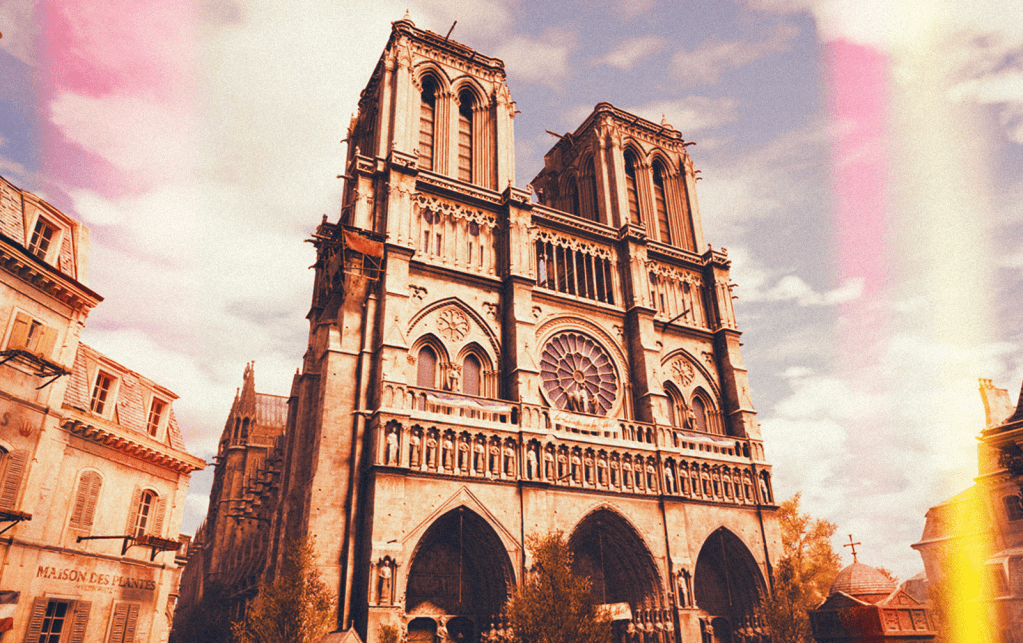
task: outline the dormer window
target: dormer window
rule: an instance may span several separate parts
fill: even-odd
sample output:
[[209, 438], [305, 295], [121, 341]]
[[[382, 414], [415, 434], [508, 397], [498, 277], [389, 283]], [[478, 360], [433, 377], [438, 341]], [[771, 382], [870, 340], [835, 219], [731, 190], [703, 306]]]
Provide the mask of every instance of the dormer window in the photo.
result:
[[57, 232], [57, 227], [42, 217], [38, 217], [29, 244], [29, 251], [40, 259], [45, 260], [51, 244]]
[[157, 437], [167, 405], [164, 401], [154, 397], [151, 403], [147, 426], [147, 431], [150, 436]]
[[93, 389], [90, 404], [90, 410], [99, 415], [103, 414], [113, 387], [114, 377], [106, 372], [100, 371], [97, 375]]

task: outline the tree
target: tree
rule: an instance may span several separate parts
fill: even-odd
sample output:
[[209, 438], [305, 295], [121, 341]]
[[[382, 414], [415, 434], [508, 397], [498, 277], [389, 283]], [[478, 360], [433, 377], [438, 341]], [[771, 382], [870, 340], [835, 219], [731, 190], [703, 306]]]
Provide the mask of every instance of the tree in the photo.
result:
[[556, 531], [543, 536], [528, 538], [527, 546], [533, 558], [534, 564], [521, 585], [515, 591], [506, 608], [515, 643], [610, 643], [613, 637], [609, 616], [600, 609], [591, 593], [591, 585], [588, 578], [575, 576], [571, 573], [572, 555], [561, 531]]
[[772, 634], [772, 643], [812, 643], [813, 639], [809, 621], [808, 610], [815, 608], [824, 600], [840, 569], [840, 557], [834, 550], [830, 540], [838, 526], [823, 519], [813, 519], [799, 510], [800, 493], [780, 504], [778, 514], [782, 535], [783, 553], [774, 570], [772, 595], [763, 601], [764, 618]]
[[312, 547], [304, 540], [288, 542], [279, 573], [275, 579], [264, 580], [243, 621], [231, 624], [236, 643], [314, 643], [327, 633], [333, 623], [336, 606], [336, 595], [320, 579], [320, 575], [312, 566]]

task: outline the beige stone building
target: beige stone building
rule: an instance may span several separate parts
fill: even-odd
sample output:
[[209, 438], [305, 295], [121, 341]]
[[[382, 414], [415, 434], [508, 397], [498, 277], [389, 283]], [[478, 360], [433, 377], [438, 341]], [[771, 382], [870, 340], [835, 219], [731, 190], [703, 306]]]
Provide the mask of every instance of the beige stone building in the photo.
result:
[[953, 574], [960, 586], [959, 598], [980, 606], [987, 640], [1002, 643], [1023, 643], [1023, 466], [1023, 390], [1014, 406], [1007, 390], [995, 387], [990, 379], [981, 379], [979, 388], [986, 414], [986, 426], [979, 436], [978, 453], [978, 475], [973, 486], [928, 510], [921, 540], [912, 546], [920, 553], [929, 585], [939, 585]]
[[[740, 348], [726, 251], [711, 249], [704, 238], [696, 193], [696, 172], [680, 131], [600, 103], [576, 131], [560, 137], [528, 191], [514, 186], [514, 110], [502, 62], [403, 20], [396, 22], [349, 129], [345, 195], [339, 221], [320, 223], [313, 238], [317, 253], [309, 345], [291, 391], [284, 434], [238, 477], [245, 447], [232, 410], [218, 464], [218, 482], [201, 545], [208, 578], [225, 578], [240, 615], [262, 574], [272, 574], [283, 542], [302, 535], [313, 540], [322, 577], [339, 591], [338, 635], [377, 642], [382, 624], [398, 625], [412, 642], [500, 640], [506, 626], [500, 616], [505, 600], [531, 564], [525, 546], [531, 536], [562, 530], [575, 554], [576, 572], [589, 576], [598, 601], [616, 606], [620, 631], [646, 641], [744, 641], [760, 636], [757, 609], [781, 546], [771, 479]], [[235, 535], [220, 535], [226, 506]]]
[[3, 640], [56, 643], [162, 641], [167, 638], [180, 570], [175, 554], [190, 472], [203, 468], [204, 462], [187, 453], [172, 410], [175, 394], [79, 342], [87, 314], [103, 299], [87, 287], [88, 229], [44, 201], [0, 178], [0, 441], [0, 592], [10, 607], [0, 628], [9, 628]]

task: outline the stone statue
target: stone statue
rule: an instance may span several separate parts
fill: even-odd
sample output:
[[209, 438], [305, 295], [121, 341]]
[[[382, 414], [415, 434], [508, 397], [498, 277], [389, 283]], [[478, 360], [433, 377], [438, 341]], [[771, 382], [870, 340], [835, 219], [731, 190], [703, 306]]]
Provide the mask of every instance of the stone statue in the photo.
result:
[[389, 564], [384, 564], [379, 569], [378, 573], [379, 577], [378, 604], [385, 605], [389, 605], [391, 601], [392, 571]]
[[526, 454], [527, 462], [527, 475], [528, 479], [535, 479], [537, 472], [537, 458], [533, 449], [529, 449]]
[[385, 463], [389, 465], [396, 464], [398, 440], [396, 430], [392, 430], [387, 433], [386, 442], [386, 459]]
[[410, 465], [417, 468], [420, 464], [420, 452], [421, 440], [414, 432], [410, 438]]
[[504, 473], [509, 476], [513, 476], [515, 472], [515, 451], [509, 446], [504, 447]]
[[442, 444], [442, 460], [444, 469], [449, 470], [452, 468], [453, 450], [453, 446], [450, 438], [445, 437], [445, 438]]
[[670, 468], [665, 467], [665, 493], [674, 493], [674, 478]]
[[427, 440], [426, 449], [426, 463], [429, 468], [434, 468], [436, 465], [436, 457], [437, 441], [431, 437]]

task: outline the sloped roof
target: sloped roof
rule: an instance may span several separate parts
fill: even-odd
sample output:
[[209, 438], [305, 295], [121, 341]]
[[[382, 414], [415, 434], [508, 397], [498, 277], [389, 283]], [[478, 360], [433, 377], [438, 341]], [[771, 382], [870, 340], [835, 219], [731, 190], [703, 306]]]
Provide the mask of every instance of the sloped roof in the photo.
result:
[[286, 424], [288, 408], [287, 403], [289, 397], [259, 393], [256, 393], [256, 420], [257, 424], [267, 427], [271, 427], [283, 430]]
[[[76, 355], [64, 402], [64, 404], [90, 414], [90, 384], [87, 369], [88, 362], [92, 361], [102, 364], [105, 369], [111, 370], [121, 379], [115, 402], [116, 408], [112, 420], [121, 428], [151, 440], [146, 430], [148, 408], [146, 407], [144, 394], [147, 390], [170, 402], [177, 397], [172, 392], [141, 375], [108, 358], [98, 351], [80, 342]], [[186, 451], [184, 440], [172, 408], [170, 408], [167, 424], [166, 443], [176, 450]]]

